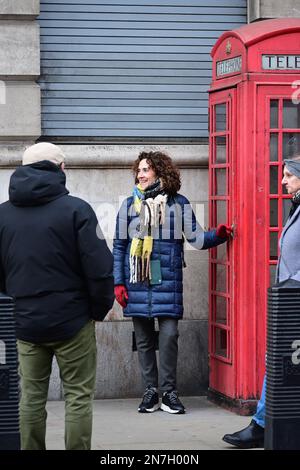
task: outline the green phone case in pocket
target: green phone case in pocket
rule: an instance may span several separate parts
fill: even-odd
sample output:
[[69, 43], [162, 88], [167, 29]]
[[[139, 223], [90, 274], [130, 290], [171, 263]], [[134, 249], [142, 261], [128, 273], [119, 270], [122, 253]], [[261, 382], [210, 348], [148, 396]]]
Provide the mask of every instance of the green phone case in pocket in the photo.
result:
[[152, 260], [150, 261], [151, 277], [150, 284], [153, 285], [158, 285], [162, 283], [161, 267], [161, 263], [160, 260]]

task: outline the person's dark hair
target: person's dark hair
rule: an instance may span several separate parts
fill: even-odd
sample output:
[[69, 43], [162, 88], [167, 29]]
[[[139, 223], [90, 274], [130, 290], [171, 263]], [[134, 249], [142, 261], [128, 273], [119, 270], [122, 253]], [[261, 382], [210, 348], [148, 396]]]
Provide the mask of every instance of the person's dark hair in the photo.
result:
[[138, 157], [135, 161], [133, 166], [133, 170], [135, 178], [135, 183], [138, 183], [137, 173], [140, 162], [145, 159], [150, 167], [154, 170], [158, 178], [161, 178], [162, 180], [165, 191], [170, 195], [175, 195], [179, 190], [181, 186], [180, 174], [179, 170], [172, 160], [166, 153], [159, 151], [141, 152]]

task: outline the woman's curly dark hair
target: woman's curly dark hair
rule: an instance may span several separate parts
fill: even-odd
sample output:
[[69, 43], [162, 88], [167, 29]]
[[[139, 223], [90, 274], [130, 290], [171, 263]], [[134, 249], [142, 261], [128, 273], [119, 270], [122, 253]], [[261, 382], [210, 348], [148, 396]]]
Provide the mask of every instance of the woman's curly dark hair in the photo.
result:
[[141, 152], [138, 157], [135, 161], [133, 166], [133, 170], [135, 177], [135, 183], [138, 183], [137, 173], [140, 162], [145, 159], [150, 167], [154, 170], [158, 178], [161, 178], [162, 180], [165, 191], [171, 196], [176, 194], [179, 190], [181, 186], [180, 174], [179, 170], [172, 160], [166, 153], [159, 151], [151, 151], [149, 152]]

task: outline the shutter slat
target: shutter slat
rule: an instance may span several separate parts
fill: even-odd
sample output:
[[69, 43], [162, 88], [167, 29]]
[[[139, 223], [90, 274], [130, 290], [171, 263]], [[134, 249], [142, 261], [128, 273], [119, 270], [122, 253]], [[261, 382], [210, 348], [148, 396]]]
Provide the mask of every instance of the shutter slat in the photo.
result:
[[[185, 2], [185, 6], [174, 6], [173, 4], [168, 6], [164, 5], [164, 7], [160, 1], [153, 5], [146, 4], [142, 5], [141, 3], [134, 5], [134, 14], [175, 14], [188, 15], [195, 14], [208, 15], [214, 14], [219, 15], [223, 14], [230, 15], [245, 15], [245, 8], [243, 7], [214, 5], [208, 6], [201, 6], [199, 1], [195, 3], [199, 4], [194, 6], [189, 6], [187, 11], [188, 2]], [[89, 4], [88, 12], [86, 6], [82, 1], [81, 4], [72, 4], [72, 11], [87, 14], [95, 13], [124, 14], [133, 14], [133, 5], [123, 5], [119, 4], [115, 5], [110, 2], [107, 4]], [[59, 4], [55, 2], [49, 4], [41, 3], [41, 12], [45, 13], [48, 12], [52, 15], [67, 12], [69, 15], [70, 4]], [[227, 2], [223, 1], [223, 5]]]
[[[104, 1], [98, 0], [88, 0], [85, 2], [85, 6], [99, 5], [99, 3], [109, 6], [113, 5], [124, 6], [128, 5], [134, 8], [141, 5], [149, 6], [154, 5], [154, 6], [189, 7], [196, 7], [204, 3], [198, 0], [108, 0]], [[224, 0], [207, 0], [206, 5], [212, 7], [224, 7], [228, 6], [237, 7], [246, 6], [246, 2], [239, 0], [232, 0], [228, 1]], [[62, 4], [67, 6], [70, 5], [72, 6], [77, 4], [82, 5], [84, 1], [80, 0], [41, 0], [41, 11], [44, 5], [48, 5], [53, 6]], [[71, 7], [69, 11], [72, 11]]]
[[174, 122], [179, 123], [189, 122], [206, 123], [207, 119], [207, 115], [200, 115], [194, 114], [186, 115], [182, 114], [178, 115], [160, 114], [144, 115], [128, 114], [124, 115], [120, 114], [95, 114], [91, 113], [87, 114], [71, 113], [61, 113], [57, 114], [48, 112], [46, 113], [42, 113], [42, 122], [45, 123], [58, 121], [62, 121], [66, 122], [75, 121], [81, 122], [90, 121], [91, 123], [105, 121], [112, 123], [120, 122], [139, 122], [143, 121], [152, 122]]
[[[216, 22], [212, 15], [211, 22], [183, 22], [177, 21], [171, 22], [152, 20], [154, 21], [139, 21], [138, 19], [135, 21], [110, 21], [78, 20], [67, 21], [58, 19], [52, 20], [44, 20], [40, 19], [40, 25], [43, 27], [55, 27], [67, 29], [69, 28], [96, 29], [105, 29], [109, 27], [109, 29], [126, 29], [128, 35], [128, 31], [137, 29], [154, 30], [185, 30], [189, 29], [199, 31], [199, 29], [213, 31], [217, 30], [217, 28], [222, 28], [221, 24], [226, 25], [228, 24], [223, 17], [220, 19], [220, 23]], [[235, 22], [235, 27], [239, 27], [239, 23], [244, 24], [242, 19], [235, 21], [235, 17], [228, 16], [228, 21]]]
[[[214, 29], [213, 27], [209, 30], [203, 29], [200, 24], [196, 30], [181, 30], [175, 27], [173, 30], [164, 30], [160, 29], [154, 30], [146, 30], [139, 27], [134, 29], [118, 29], [104, 28], [100, 29], [80, 28], [63, 28], [56, 23], [50, 27], [43, 26], [41, 32], [42, 37], [58, 36], [63, 37], [76, 36], [80, 38], [85, 36], [92, 37], [117, 37], [122, 38], [119, 42], [123, 44], [123, 38], [129, 37], [135, 37], [146, 38], [144, 37], [155, 38], [212, 38], [217, 39], [220, 35], [218, 27]], [[225, 31], [227, 25], [225, 23]]]
[[65, 83], [49, 83], [42, 85], [42, 88], [49, 92], [51, 91], [51, 96], [56, 96], [64, 94], [64, 96], [70, 96], [74, 95], [79, 97], [81, 95], [73, 92], [86, 93], [94, 92], [98, 94], [101, 93], [104, 97], [111, 92], [113, 93], [112, 97], [119, 93], [120, 97], [125, 93], [135, 93], [136, 98], [139, 93], [147, 92], [148, 93], [156, 93], [165, 92], [165, 96], [174, 95], [179, 93], [183, 94], [194, 93], [205, 93], [205, 98], [207, 89], [206, 85], [190, 84], [186, 85], [181, 83], [177, 85], [169, 84], [164, 85], [160, 84], [141, 84], [131, 83], [114, 84], [110, 83], [102, 84], [97, 83], [91, 84], [83, 83], [85, 84], [78, 83], [78, 79], [76, 83], [68, 83], [68, 90], [65, 90]]
[[[121, 136], [126, 138], [137, 137], [150, 137], [154, 139], [157, 137], [166, 137], [166, 133], [169, 137], [180, 138], [184, 138], [191, 137], [198, 138], [202, 130], [204, 132], [207, 126], [206, 124], [199, 130], [182, 130], [180, 126], [176, 129], [165, 130], [157, 127], [151, 130], [149, 129], [150, 125], [149, 125], [147, 130], [141, 130], [135, 129], [125, 130], [121, 128], [113, 128], [109, 130], [97, 129], [98, 130], [90, 129], [80, 129], [79, 135], [82, 137], [99, 137], [99, 132], [101, 135], [101, 137], [114, 137], [116, 138]], [[47, 135], [53, 137], [74, 137], [74, 129], [65, 129], [59, 128], [57, 129], [48, 129]]]
[[[207, 70], [202, 70], [200, 78], [198, 69], [183, 68], [181, 69], [166, 69], [166, 70], [154, 67], [148, 68], [120, 68], [120, 62], [117, 67], [105, 68], [100, 67], [100, 68], [79, 67], [75, 62], [74, 66], [62, 66], [59, 63], [57, 69], [50, 63], [48, 68], [43, 60], [42, 77], [41, 81], [43, 81], [43, 77], [53, 75], [57, 77], [71, 74], [73, 76], [77, 75], [82, 77], [95, 76], [95, 77], [102, 76], [109, 76], [113, 74], [121, 77], [124, 76], [163, 77], [189, 77], [193, 76], [199, 78], [199, 83], [203, 83], [203, 77], [207, 76], [211, 77], [211, 69]], [[208, 78], [205, 83], [209, 83]]]
[[110, 13], [98, 13], [72, 12], [72, 19], [69, 12], [44, 12], [42, 21], [46, 23], [52, 21], [62, 21], [67, 23], [72, 23], [77, 21], [82, 22], [88, 22], [87, 27], [92, 22], [100, 21], [101, 22], [106, 21], [110, 24], [115, 24], [115, 22], [128, 22], [130, 27], [134, 27], [134, 22], [144, 23], [154, 22], [159, 23], [169, 22], [184, 23], [192, 23], [192, 24], [205, 22], [212, 23], [223, 23], [227, 20], [244, 23], [244, 16], [235, 14], [229, 11], [220, 15], [217, 9], [214, 14], [186, 14], [164, 13], [152, 14], [148, 13], [144, 14], [139, 14], [135, 12], [131, 14], [119, 14], [108, 12]]

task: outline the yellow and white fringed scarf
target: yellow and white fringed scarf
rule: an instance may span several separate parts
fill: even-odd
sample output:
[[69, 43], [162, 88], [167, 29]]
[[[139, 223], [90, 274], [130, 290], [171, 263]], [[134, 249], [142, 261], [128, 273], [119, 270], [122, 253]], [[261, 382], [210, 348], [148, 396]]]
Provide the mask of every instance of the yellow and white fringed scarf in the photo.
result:
[[[130, 250], [130, 283], [142, 282], [147, 280], [151, 280], [150, 260], [153, 247], [153, 239], [152, 234], [154, 228], [164, 224], [165, 220], [165, 212], [167, 200], [167, 195], [163, 191], [160, 179], [144, 192], [139, 185], [135, 186], [133, 194], [134, 200], [134, 207], [139, 216], [140, 221], [137, 234], [132, 240]], [[148, 195], [154, 197], [147, 197]]]

